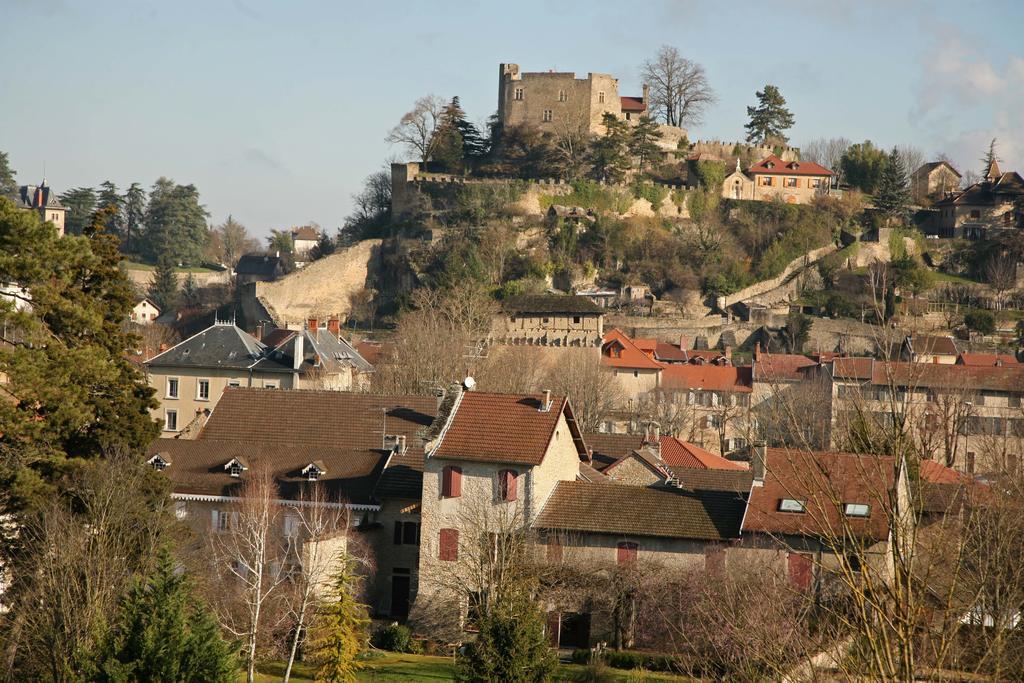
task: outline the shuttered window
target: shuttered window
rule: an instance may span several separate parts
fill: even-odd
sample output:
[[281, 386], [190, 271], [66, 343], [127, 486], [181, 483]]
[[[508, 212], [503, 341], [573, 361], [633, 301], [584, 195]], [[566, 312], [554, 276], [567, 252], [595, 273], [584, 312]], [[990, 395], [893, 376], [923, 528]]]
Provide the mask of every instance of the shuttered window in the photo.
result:
[[793, 586], [802, 589], [810, 589], [813, 576], [813, 564], [811, 556], [808, 554], [791, 552], [788, 556], [788, 572], [789, 580]]
[[459, 533], [457, 529], [441, 529], [439, 535], [439, 559], [443, 561], [456, 561], [458, 558], [458, 543]]
[[636, 543], [628, 542], [621, 542], [617, 544], [617, 564], [622, 565], [627, 564], [635, 561], [637, 557], [638, 546]]
[[514, 470], [501, 470], [499, 473], [499, 492], [501, 500], [508, 502], [517, 500], [517, 481], [518, 473]]
[[461, 496], [461, 478], [462, 472], [460, 467], [450, 465], [445, 467], [442, 472], [442, 496], [448, 498], [458, 497]]

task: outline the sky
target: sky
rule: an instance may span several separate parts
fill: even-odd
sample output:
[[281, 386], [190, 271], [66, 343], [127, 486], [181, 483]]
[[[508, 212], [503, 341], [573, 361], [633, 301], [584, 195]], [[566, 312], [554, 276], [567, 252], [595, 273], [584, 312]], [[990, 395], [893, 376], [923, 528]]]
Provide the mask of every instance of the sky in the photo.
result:
[[366, 175], [407, 154], [385, 142], [387, 132], [421, 95], [458, 96], [471, 119], [482, 123], [496, 108], [498, 63], [515, 61], [525, 71], [607, 72], [620, 79], [620, 94], [640, 94], [640, 65], [666, 43], [704, 66], [719, 100], [690, 131], [690, 139], [740, 140], [754, 93], [768, 82], [779, 87], [796, 119], [790, 139], [796, 146], [818, 137], [869, 139], [881, 146], [914, 144], [930, 159], [944, 152], [963, 169], [977, 170], [989, 140], [996, 137], [1003, 170], [1024, 169], [1024, 1], [912, 2], [908, 0], [712, 2], [678, 0], [465, 2], [453, 0], [406, 2], [194, 0], [0, 0], [0, 42], [8, 67], [0, 71], [0, 150], [7, 152], [20, 183], [37, 183], [43, 176], [56, 191], [113, 180], [121, 188], [137, 181], [148, 188], [160, 176], [196, 185], [214, 224], [231, 214], [256, 234], [313, 221], [332, 232], [342, 223]]

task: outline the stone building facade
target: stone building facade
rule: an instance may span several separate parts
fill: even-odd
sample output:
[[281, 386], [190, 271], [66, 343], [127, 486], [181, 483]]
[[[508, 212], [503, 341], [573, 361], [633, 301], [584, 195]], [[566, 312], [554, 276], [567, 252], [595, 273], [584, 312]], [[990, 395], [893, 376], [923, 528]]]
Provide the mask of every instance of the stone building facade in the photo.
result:
[[504, 302], [501, 313], [494, 318], [488, 339], [488, 343], [570, 347], [598, 347], [602, 344], [604, 310], [585, 297], [557, 295], [515, 296]]
[[940, 198], [951, 192], [956, 191], [960, 186], [961, 174], [946, 161], [938, 161], [925, 163], [910, 175], [911, 192], [913, 197], [919, 200], [929, 198], [933, 199]]

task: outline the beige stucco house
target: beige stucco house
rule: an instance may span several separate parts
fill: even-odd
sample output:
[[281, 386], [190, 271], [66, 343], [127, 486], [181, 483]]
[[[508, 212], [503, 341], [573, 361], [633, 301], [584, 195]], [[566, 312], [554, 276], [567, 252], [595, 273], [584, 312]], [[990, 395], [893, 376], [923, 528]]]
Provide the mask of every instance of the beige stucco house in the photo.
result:
[[810, 203], [815, 197], [829, 194], [833, 172], [813, 162], [796, 160], [786, 161], [774, 155], [769, 156], [749, 166], [745, 171], [741, 171], [738, 159], [735, 169], [724, 179], [722, 187], [722, 197], [743, 200], [768, 201], [777, 199], [785, 202], [801, 204]]
[[945, 161], [937, 161], [923, 164], [911, 174], [910, 179], [912, 197], [919, 199], [935, 199], [942, 198], [948, 193], [958, 190], [962, 176], [952, 165]]
[[971, 185], [962, 191], [953, 193], [936, 202], [934, 206], [938, 213], [937, 223], [940, 235], [946, 237], [982, 238], [991, 230], [1010, 229], [1024, 227], [1024, 216], [1021, 212], [1020, 202], [1024, 195], [1024, 179], [1016, 172], [1001, 172], [997, 162], [993, 160], [982, 180]]

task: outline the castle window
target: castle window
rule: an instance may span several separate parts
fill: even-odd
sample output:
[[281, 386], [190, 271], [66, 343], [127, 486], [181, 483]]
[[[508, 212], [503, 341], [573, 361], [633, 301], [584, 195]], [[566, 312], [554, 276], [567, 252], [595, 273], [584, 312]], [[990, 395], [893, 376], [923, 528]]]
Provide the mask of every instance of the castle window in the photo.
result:
[[567, 94], [565, 90], [563, 89], [564, 90], [559, 90], [558, 99], [559, 102], [566, 102], [567, 100]]
[[523, 88], [516, 88], [514, 92], [514, 99], [517, 101], [522, 101], [524, 98], [524, 92]]
[[552, 122], [552, 110], [546, 108], [543, 112], [542, 120], [545, 122]]
[[605, 93], [601, 90], [598, 94], [598, 102], [600, 103], [604, 103], [605, 101]]

